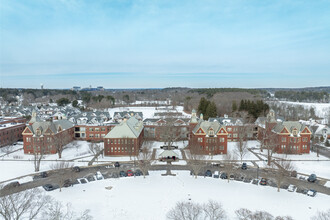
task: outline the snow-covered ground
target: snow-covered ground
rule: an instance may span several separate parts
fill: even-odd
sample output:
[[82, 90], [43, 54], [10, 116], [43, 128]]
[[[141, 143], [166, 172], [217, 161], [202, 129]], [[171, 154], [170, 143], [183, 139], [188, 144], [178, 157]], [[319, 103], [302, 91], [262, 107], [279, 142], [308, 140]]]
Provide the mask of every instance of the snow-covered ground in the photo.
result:
[[[108, 110], [111, 117], [113, 117], [114, 113], [116, 112], [129, 111], [142, 112], [143, 114], [143, 119], [150, 118], [155, 118], [154, 115], [157, 112], [164, 112], [164, 108], [166, 107], [162, 106], [164, 107], [127, 107], [109, 108]], [[175, 111], [182, 112], [182, 115], [185, 117], [190, 117], [190, 114], [185, 113], [183, 110], [183, 106], [177, 106]]]
[[[321, 155], [320, 154], [318, 158], [316, 153], [312, 152], [308, 153], [310, 154], [295, 155], [273, 154], [273, 158], [283, 159], [298, 160], [304, 160], [302, 161], [292, 161], [293, 166], [296, 171], [300, 173], [303, 173], [308, 175], [313, 173], [320, 177], [330, 179], [330, 159]], [[267, 149], [260, 153], [260, 150], [255, 150], [253, 151], [259, 154], [263, 159], [267, 159]], [[256, 163], [261, 167], [267, 167], [267, 163], [265, 162], [260, 161]]]
[[[240, 208], [246, 208], [252, 210], [263, 210], [275, 215], [289, 215], [295, 219], [306, 220], [315, 215], [317, 211], [324, 211], [329, 208], [330, 200], [330, 196], [322, 194], [317, 194], [316, 197], [309, 197], [305, 195], [284, 190], [278, 193], [276, 188], [233, 181], [229, 182], [220, 179], [208, 178], [192, 178], [187, 171], [172, 171], [178, 176], [160, 176], [165, 171], [152, 171], [146, 178], [138, 177], [101, 180], [62, 189], [62, 193], [57, 190], [47, 193], [58, 200], [66, 203], [70, 202], [75, 210], [80, 211], [87, 209], [91, 209], [91, 215], [96, 219], [109, 219], [124, 220], [128, 219], [143, 220], [166, 219], [167, 212], [179, 201], [190, 201], [198, 203], [206, 202], [211, 199], [222, 203], [223, 207], [228, 215], [229, 219], [235, 219], [234, 211]], [[109, 186], [113, 186], [111, 190], [104, 189]]]
[[[285, 104], [289, 106], [300, 105], [304, 107], [306, 109], [314, 108], [316, 116], [321, 117], [327, 117], [325, 116], [329, 115], [330, 109], [330, 103], [313, 103], [295, 102], [283, 101], [279, 101], [279, 103], [281, 103]], [[273, 101], [272, 103], [274, 103]]]

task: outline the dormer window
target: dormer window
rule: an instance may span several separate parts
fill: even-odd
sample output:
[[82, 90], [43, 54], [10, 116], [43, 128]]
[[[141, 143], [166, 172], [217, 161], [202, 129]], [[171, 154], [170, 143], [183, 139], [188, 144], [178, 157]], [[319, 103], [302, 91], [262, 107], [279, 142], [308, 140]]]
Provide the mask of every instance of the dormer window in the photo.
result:
[[41, 134], [41, 130], [38, 128], [36, 131], [37, 135], [40, 136]]
[[293, 135], [297, 135], [297, 130], [295, 128], [293, 131]]
[[214, 130], [210, 130], [209, 132], [209, 136], [214, 136]]

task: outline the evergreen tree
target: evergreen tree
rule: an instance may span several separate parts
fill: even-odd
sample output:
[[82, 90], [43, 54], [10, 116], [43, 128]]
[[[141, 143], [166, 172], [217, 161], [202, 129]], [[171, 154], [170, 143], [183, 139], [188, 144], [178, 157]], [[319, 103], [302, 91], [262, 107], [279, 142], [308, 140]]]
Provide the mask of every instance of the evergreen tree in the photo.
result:
[[205, 120], [209, 120], [207, 119], [211, 117], [216, 117], [217, 115], [217, 111], [216, 104], [213, 102], [209, 102], [207, 106], [206, 111], [204, 117]]
[[237, 110], [237, 106], [236, 101], [233, 101], [232, 106], [232, 112], [236, 112]]
[[200, 102], [198, 107], [198, 111], [199, 115], [201, 113], [204, 115], [206, 113], [206, 109], [209, 101], [207, 101], [203, 96], [200, 100]]

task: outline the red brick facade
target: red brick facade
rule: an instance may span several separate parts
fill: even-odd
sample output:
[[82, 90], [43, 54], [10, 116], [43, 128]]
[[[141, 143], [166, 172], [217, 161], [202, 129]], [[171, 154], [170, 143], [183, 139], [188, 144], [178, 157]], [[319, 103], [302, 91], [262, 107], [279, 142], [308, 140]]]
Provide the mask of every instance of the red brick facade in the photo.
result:
[[70, 128], [71, 129], [64, 130], [56, 134], [51, 134], [51, 132], [47, 133], [47, 132], [43, 135], [37, 136], [39, 135], [33, 135], [33, 134], [29, 128], [28, 127], [24, 130], [23, 134], [24, 138], [23, 137], [24, 145], [24, 152], [25, 154], [29, 154], [34, 153], [34, 149], [36, 149], [39, 153], [42, 149], [44, 154], [55, 154], [57, 153], [54, 139], [55, 140], [61, 139], [64, 140], [63, 144], [65, 145], [73, 141], [74, 133], [74, 127]]
[[130, 156], [137, 155], [143, 143], [143, 139], [144, 133], [142, 130], [138, 138], [105, 138], [104, 141], [104, 155], [107, 156]]
[[12, 144], [17, 141], [22, 140], [23, 140], [22, 132], [26, 126], [25, 123], [26, 123], [26, 119], [24, 118], [12, 118], [6, 119], [6, 118], [2, 121], [0, 121], [0, 147], [1, 147]]
[[103, 141], [104, 138], [110, 131], [115, 125], [101, 126], [83, 125], [76, 125], [75, 128], [75, 139], [80, 140], [94, 141], [97, 142]]

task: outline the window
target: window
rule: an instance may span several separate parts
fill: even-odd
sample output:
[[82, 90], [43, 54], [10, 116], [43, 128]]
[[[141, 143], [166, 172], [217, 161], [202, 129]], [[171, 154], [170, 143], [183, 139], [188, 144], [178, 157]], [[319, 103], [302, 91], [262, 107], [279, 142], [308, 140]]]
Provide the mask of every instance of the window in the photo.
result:
[[234, 135], [233, 133], [233, 137], [236, 138], [239, 136], [235, 133]]
[[95, 131], [99, 131], [99, 128], [95, 128]]
[[101, 131], [105, 131], [105, 128], [101, 128]]
[[93, 128], [89, 128], [89, 131], [93, 131]]
[[89, 137], [94, 137], [94, 135], [93, 134], [89, 134]]
[[198, 138], [198, 142], [203, 142], [203, 138]]
[[111, 152], [113, 152], [113, 147], [111, 147]]
[[224, 146], [220, 146], [220, 150], [224, 150]]
[[220, 142], [225, 142], [225, 138], [220, 138], [220, 140], [219, 138]]
[[228, 127], [227, 130], [229, 132], [233, 131], [232, 130], [232, 128]]
[[307, 142], [308, 140], [307, 136], [306, 138], [305, 136], [302, 140], [303, 142]]
[[282, 137], [282, 142], [286, 142], [286, 137]]
[[214, 130], [210, 130], [209, 133], [210, 136], [214, 136]]
[[286, 149], [286, 145], [281, 145], [282, 150], [285, 150]]
[[228, 137], [231, 138], [232, 136], [232, 134], [228, 134]]
[[236, 127], [232, 130], [235, 132], [237, 132], [238, 129]]

